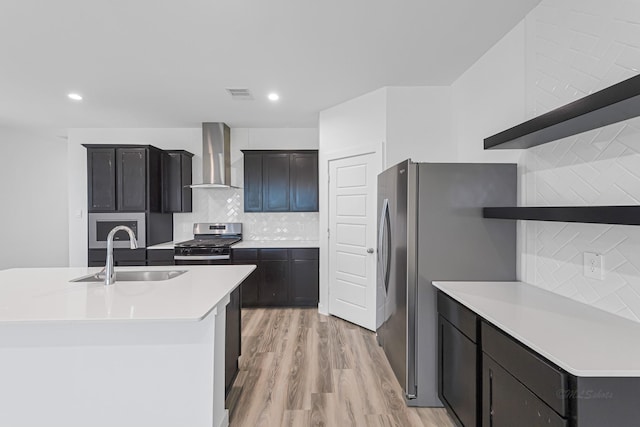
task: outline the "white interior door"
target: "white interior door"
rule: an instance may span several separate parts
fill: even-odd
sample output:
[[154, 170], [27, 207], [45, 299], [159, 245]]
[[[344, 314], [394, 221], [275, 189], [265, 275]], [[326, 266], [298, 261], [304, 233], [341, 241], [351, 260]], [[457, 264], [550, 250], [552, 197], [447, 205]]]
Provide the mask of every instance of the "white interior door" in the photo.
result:
[[376, 306], [376, 258], [375, 254], [376, 224], [376, 155], [371, 153], [330, 161], [329, 170], [329, 313], [371, 330], [375, 330]]

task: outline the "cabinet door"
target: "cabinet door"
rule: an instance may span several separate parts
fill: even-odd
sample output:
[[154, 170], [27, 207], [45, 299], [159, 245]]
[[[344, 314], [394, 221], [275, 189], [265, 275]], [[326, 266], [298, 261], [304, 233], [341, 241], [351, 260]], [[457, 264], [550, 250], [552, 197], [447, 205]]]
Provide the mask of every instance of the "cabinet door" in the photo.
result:
[[289, 300], [288, 296], [289, 278], [289, 262], [287, 249], [260, 249], [259, 252], [261, 275], [262, 280], [258, 289], [258, 301], [260, 306], [270, 306], [287, 305]]
[[148, 249], [147, 252], [147, 265], [152, 266], [162, 266], [175, 265], [174, 256], [174, 249]]
[[256, 265], [256, 269], [241, 283], [241, 297], [242, 307], [254, 307], [258, 306], [258, 290], [261, 280], [261, 269], [258, 260], [258, 253], [257, 249], [232, 249], [232, 263], [236, 265]]
[[568, 427], [568, 421], [560, 416], [507, 371], [487, 355], [483, 353], [483, 373], [482, 382], [483, 386], [482, 401], [482, 427], [512, 427], [516, 425], [531, 427]]
[[241, 290], [237, 287], [230, 295], [230, 301], [226, 307], [225, 355], [225, 397], [230, 392], [233, 381], [238, 373], [238, 360], [241, 350], [241, 323], [240, 296]]
[[281, 212], [290, 210], [289, 164], [289, 153], [265, 153], [262, 158], [263, 176], [263, 211], [268, 212]]
[[290, 249], [290, 265], [289, 296], [291, 305], [298, 306], [317, 306], [319, 295], [319, 262], [318, 249], [312, 248], [307, 248], [303, 249]]
[[116, 155], [115, 149], [103, 148], [88, 148], [87, 152], [88, 158], [88, 206], [89, 212], [97, 212], [114, 211], [117, 209], [116, 198]]
[[118, 167], [117, 172], [118, 211], [145, 211], [147, 207], [146, 198], [147, 194], [146, 189], [147, 184], [146, 179], [146, 149], [142, 148], [120, 148], [116, 150]]
[[162, 169], [163, 177], [163, 212], [192, 212], [192, 191], [189, 186], [192, 182], [192, 170], [191, 165], [192, 161], [189, 153], [177, 152], [165, 152], [163, 155], [163, 165]]
[[244, 212], [261, 212], [263, 209], [263, 202], [262, 197], [263, 193], [262, 170], [262, 154], [256, 153], [244, 152]]
[[479, 419], [478, 384], [477, 380], [478, 376], [477, 363], [478, 352], [477, 345], [441, 316], [439, 316], [439, 344], [438, 348], [439, 370], [439, 395], [454, 417], [458, 419], [460, 424], [466, 427], [477, 426]]
[[318, 211], [318, 155], [316, 151], [312, 153], [291, 153], [290, 158], [290, 189], [291, 211], [305, 212]]

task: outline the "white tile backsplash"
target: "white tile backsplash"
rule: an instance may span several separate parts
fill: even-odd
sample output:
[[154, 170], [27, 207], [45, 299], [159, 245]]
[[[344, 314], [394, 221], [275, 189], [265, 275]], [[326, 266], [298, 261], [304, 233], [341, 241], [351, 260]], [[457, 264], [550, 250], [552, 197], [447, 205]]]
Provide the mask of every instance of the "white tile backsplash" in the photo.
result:
[[244, 189], [193, 189], [193, 213], [174, 214], [174, 241], [181, 241], [191, 239], [193, 235], [192, 228], [194, 222], [243, 222], [243, 240], [318, 240], [319, 232], [319, 212], [312, 212], [296, 213], [292, 212], [272, 213], [245, 213], [243, 209]]
[[[527, 61], [529, 114], [538, 115], [638, 74], [640, 67], [640, 3], [636, 0], [616, 0], [605, 2], [577, 0], [544, 0], [527, 18], [527, 49], [530, 54]], [[527, 250], [525, 280], [538, 286], [619, 315], [640, 322], [640, 227], [597, 224], [561, 223], [528, 221], [526, 225]], [[633, 119], [527, 150], [524, 161], [523, 176], [526, 182], [525, 204], [533, 206], [558, 205], [640, 205], [640, 119]], [[583, 252], [594, 252], [604, 255], [605, 277], [602, 281], [586, 278], [583, 273]]]

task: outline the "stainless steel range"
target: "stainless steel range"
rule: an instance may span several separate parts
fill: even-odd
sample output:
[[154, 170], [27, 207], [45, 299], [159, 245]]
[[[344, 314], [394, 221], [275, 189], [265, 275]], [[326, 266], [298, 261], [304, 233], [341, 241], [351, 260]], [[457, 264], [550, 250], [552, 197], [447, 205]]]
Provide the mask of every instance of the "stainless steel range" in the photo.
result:
[[216, 264], [231, 264], [231, 246], [236, 243], [242, 240], [242, 223], [195, 223], [193, 229], [195, 239], [175, 244], [174, 255], [175, 265], [194, 265], [203, 264], [207, 265]]

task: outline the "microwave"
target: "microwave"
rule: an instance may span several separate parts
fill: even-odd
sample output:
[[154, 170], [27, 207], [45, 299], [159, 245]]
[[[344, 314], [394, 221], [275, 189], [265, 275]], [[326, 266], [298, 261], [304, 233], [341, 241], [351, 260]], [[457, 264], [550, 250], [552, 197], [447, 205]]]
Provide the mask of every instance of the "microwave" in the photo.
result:
[[[88, 217], [89, 227], [88, 234], [89, 240], [88, 245], [89, 249], [102, 249], [107, 247], [107, 237], [109, 233], [114, 227], [122, 225], [126, 226], [132, 229], [137, 240], [138, 248], [145, 248], [147, 243], [146, 238], [146, 213], [89, 213]], [[113, 248], [130, 248], [129, 235], [124, 231], [120, 231], [115, 234]]]

